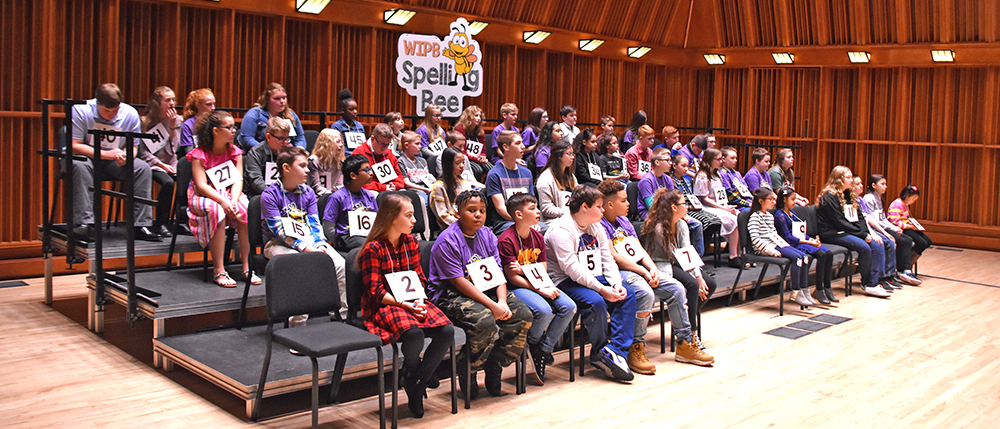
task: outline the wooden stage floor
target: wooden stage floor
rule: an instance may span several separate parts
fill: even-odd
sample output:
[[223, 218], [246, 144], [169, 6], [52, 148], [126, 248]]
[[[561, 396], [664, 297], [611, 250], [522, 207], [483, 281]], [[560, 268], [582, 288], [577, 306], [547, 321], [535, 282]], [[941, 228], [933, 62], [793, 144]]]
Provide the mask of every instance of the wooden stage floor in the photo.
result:
[[[786, 307], [786, 316], [778, 318], [776, 296], [728, 308], [714, 303], [703, 316], [705, 343], [718, 362], [711, 369], [675, 363], [671, 353], [659, 354], [658, 324], [651, 323], [647, 337], [649, 356], [658, 369], [655, 376], [637, 375], [632, 385], [607, 381], [593, 369], [573, 383], [568, 382], [566, 353], [558, 354], [542, 388], [529, 383], [526, 395], [513, 395], [513, 365], [505, 372], [505, 397], [477, 399], [470, 409], [451, 415], [447, 385], [429, 392], [424, 419], [410, 419], [401, 394], [400, 427], [431, 428], [635, 427], [866, 427], [910, 428], [915, 427], [997, 427], [1000, 412], [1000, 281], [993, 268], [1000, 266], [1000, 253], [934, 248], [919, 261], [925, 284], [919, 287], [907, 287], [885, 300], [857, 294], [844, 300], [843, 281], [833, 283], [841, 304], [802, 312], [794, 304]], [[243, 419], [243, 402], [185, 371], [162, 372], [152, 367], [149, 320], [129, 327], [119, 306], [109, 306], [105, 333], [99, 336], [86, 330], [86, 286], [83, 275], [56, 277], [54, 306], [43, 305], [42, 278], [25, 280], [27, 286], [0, 287], [0, 413], [3, 427], [207, 427], [220, 428], [258, 426]], [[378, 424], [375, 398], [367, 398], [321, 409], [320, 420], [327, 427], [374, 427]], [[262, 427], [308, 427], [308, 391], [264, 401], [265, 414], [293, 413], [262, 422]], [[824, 313], [853, 319], [794, 340], [768, 335], [764, 332]], [[171, 334], [183, 332], [185, 323], [178, 323]]]

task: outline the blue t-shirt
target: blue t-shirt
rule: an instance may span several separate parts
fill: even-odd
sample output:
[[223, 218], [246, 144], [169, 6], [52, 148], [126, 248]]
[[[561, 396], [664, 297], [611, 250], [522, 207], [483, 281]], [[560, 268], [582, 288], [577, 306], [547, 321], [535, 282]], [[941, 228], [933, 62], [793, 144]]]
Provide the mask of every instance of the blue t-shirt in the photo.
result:
[[[116, 116], [110, 122], [99, 116], [96, 99], [89, 99], [85, 104], [73, 105], [73, 120], [72, 139], [81, 140], [85, 144], [100, 148], [101, 144], [92, 144], [93, 135], [87, 133], [88, 130], [95, 129], [95, 124], [100, 124], [112, 127], [125, 132], [140, 133], [140, 118], [135, 108], [125, 103], [120, 103]], [[118, 149], [124, 149], [127, 141], [124, 137], [109, 137], [109, 142], [113, 143]], [[134, 139], [134, 145], [139, 145], [142, 139]]]
[[444, 290], [451, 286], [450, 280], [460, 277], [469, 277], [465, 265], [490, 257], [496, 258], [497, 265], [501, 264], [498, 248], [498, 239], [490, 229], [484, 226], [477, 231], [474, 238], [470, 239], [465, 237], [458, 222], [454, 222], [439, 235], [432, 248], [429, 272], [428, 298], [436, 303]]
[[640, 217], [645, 217], [652, 203], [652, 199], [657, 191], [661, 188], [665, 188], [669, 190], [675, 189], [673, 181], [667, 173], [658, 177], [651, 172], [646, 172], [638, 183], [638, 200], [637, 207]]
[[[490, 171], [487, 176], [486, 183], [487, 205], [487, 226], [492, 226], [499, 222], [504, 220], [496, 210], [492, 202], [492, 196], [498, 194], [503, 195], [504, 201], [511, 195], [516, 194], [515, 189], [535, 195], [532, 176], [531, 172], [525, 167], [518, 164], [516, 170], [509, 170], [501, 163], [497, 163]], [[507, 192], [513, 192], [509, 196]]]

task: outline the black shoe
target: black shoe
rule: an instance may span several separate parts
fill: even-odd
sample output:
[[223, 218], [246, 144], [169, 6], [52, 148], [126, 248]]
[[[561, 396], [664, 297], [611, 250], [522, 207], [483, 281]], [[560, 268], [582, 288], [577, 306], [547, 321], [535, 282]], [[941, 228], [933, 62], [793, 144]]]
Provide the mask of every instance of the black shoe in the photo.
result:
[[550, 365], [554, 364], [554, 357], [552, 353], [546, 353], [543, 357], [543, 359], [546, 365]]
[[171, 234], [170, 230], [166, 227], [166, 225], [161, 224], [159, 225], [154, 225], [151, 230], [155, 233], [159, 234], [160, 236], [164, 238], [171, 237]]
[[160, 235], [153, 232], [147, 227], [135, 227], [134, 232], [134, 238], [138, 240], [149, 241], [154, 242], [158, 242], [162, 241]]
[[403, 388], [406, 393], [408, 402], [408, 409], [415, 418], [422, 418], [424, 414], [423, 399], [426, 395], [425, 390], [422, 384], [412, 372], [404, 370], [401, 375], [403, 377]]
[[458, 374], [460, 389], [463, 393], [469, 392], [469, 396], [471, 400], [477, 399], [479, 394], [479, 387], [477, 379], [477, 372], [473, 371], [472, 373], [468, 375], [471, 379], [472, 385], [467, 387], [466, 374]]
[[823, 289], [828, 300], [832, 302], [833, 303], [838, 303], [840, 302], [835, 296], [831, 288], [826, 288], [824, 289]]
[[74, 228], [73, 231], [77, 240], [88, 242], [94, 242], [94, 225], [86, 225]]
[[728, 262], [728, 266], [732, 268], [741, 268], [743, 267], [743, 263], [741, 258], [737, 257], [735, 258], [730, 258]]
[[538, 385], [544, 385], [545, 381], [545, 354], [537, 344], [533, 345], [529, 345], [529, 350], [530, 358], [534, 367], [533, 375], [535, 380]]
[[430, 389], [435, 389], [439, 387], [440, 385], [440, 380], [436, 377], [432, 375], [430, 379], [425, 381], [426, 387]]
[[505, 395], [501, 388], [502, 366], [498, 363], [488, 359], [484, 366], [485, 380], [485, 387], [489, 394], [494, 397], [500, 397]]
[[175, 230], [178, 231], [179, 236], [180, 235], [193, 236], [193, 233], [187, 223], [183, 223], [175, 226]]
[[817, 287], [813, 296], [821, 305], [830, 305], [831, 303], [826, 294], [821, 288]]

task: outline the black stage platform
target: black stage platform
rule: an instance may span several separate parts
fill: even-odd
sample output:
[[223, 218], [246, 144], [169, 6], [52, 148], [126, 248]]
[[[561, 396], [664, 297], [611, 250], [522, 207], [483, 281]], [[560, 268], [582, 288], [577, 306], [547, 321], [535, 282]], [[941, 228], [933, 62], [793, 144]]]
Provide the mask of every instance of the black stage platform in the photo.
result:
[[[246, 413], [249, 418], [252, 409], [261, 373], [266, 345], [266, 326], [252, 326], [240, 330], [232, 329], [218, 330], [154, 339], [153, 344], [154, 353], [161, 355], [165, 359], [209, 381], [246, 402]], [[309, 358], [293, 355], [283, 346], [274, 342], [271, 362], [263, 395], [268, 397], [311, 388], [311, 364]], [[377, 356], [373, 349], [348, 353], [343, 380], [372, 376], [376, 373]], [[330, 384], [337, 356], [318, 358], [320, 385]], [[386, 380], [390, 380], [392, 352], [392, 347], [388, 345], [382, 347], [385, 360]], [[465, 344], [464, 331], [456, 329], [456, 344]], [[446, 380], [441, 384], [441, 389], [451, 389]], [[303, 409], [307, 409], [309, 404], [303, 404]]]
[[[110, 229], [102, 229], [103, 259], [117, 259], [126, 257], [126, 226], [113, 225]], [[145, 256], [164, 255], [168, 254], [171, 238], [168, 237], [159, 242], [135, 240], [135, 257]], [[200, 252], [204, 249], [199, 245], [195, 237], [186, 235], [179, 235], [176, 240], [175, 253], [179, 254], [193, 252]], [[51, 232], [52, 244], [55, 249], [65, 252], [67, 248], [66, 224], [53, 224]], [[94, 258], [95, 243], [91, 240], [82, 239], [78, 235], [76, 239], [75, 254], [86, 261]], [[38, 231], [38, 238], [42, 240], [43, 231], [40, 225]]]

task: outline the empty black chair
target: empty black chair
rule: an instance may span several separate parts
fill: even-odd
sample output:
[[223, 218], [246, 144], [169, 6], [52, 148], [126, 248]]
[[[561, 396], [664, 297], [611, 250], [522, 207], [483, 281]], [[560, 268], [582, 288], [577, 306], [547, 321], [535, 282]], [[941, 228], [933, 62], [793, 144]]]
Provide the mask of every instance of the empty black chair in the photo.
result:
[[[338, 320], [330, 322], [309, 324], [291, 329], [274, 329], [276, 321], [283, 326], [291, 316], [306, 314], [338, 315], [340, 306], [336, 271], [333, 261], [324, 253], [299, 253], [276, 256], [270, 263], [271, 267], [267, 272], [265, 286], [268, 321], [266, 354], [251, 416], [251, 420], [257, 420], [272, 352], [272, 343], [276, 342], [310, 358], [312, 365], [312, 427], [318, 427], [319, 381], [318, 358], [337, 354], [336, 364], [331, 383], [330, 401], [335, 401], [346, 362], [347, 353], [374, 347], [377, 355], [377, 386], [384, 386], [382, 342], [378, 336]], [[380, 428], [385, 429], [385, 408], [383, 390], [379, 389], [379, 404]]]
[[641, 220], [638, 209], [638, 182], [630, 182], [626, 185], [627, 199], [629, 203], [628, 217], [630, 221], [637, 221]]
[[263, 255], [263, 235], [262, 231], [263, 223], [261, 217], [262, 208], [261, 205], [261, 196], [257, 195], [250, 198], [248, 208], [248, 230], [249, 252], [249, 265], [250, 271], [246, 277], [245, 289], [244, 290], [236, 324], [238, 329], [242, 327], [244, 320], [249, 292], [251, 286], [251, 281], [254, 274], [262, 275], [266, 274], [266, 268], [269, 262], [267, 257]]
[[311, 154], [314, 148], [320, 132], [315, 130], [304, 130], [304, 138], [306, 142], [306, 151]]
[[429, 173], [436, 178], [440, 178], [440, 170], [438, 167], [437, 160], [440, 156], [440, 154], [432, 154], [426, 158], [427, 160]]
[[[776, 265], [781, 267], [781, 270], [778, 281], [779, 303], [779, 315], [783, 316], [783, 294], [785, 287], [785, 282], [789, 269], [790, 271], [792, 261], [783, 257], [774, 257], [755, 254], [748, 229], [748, 222], [751, 211], [744, 211], [739, 213], [738, 218], [738, 226], [741, 257], [744, 263], [740, 265], [739, 271], [733, 285], [733, 291], [734, 293], [747, 263], [762, 263], [763, 265], [758, 279], [754, 288], [754, 294], [752, 299], [755, 299], [764, 278], [766, 272], [769, 265]], [[728, 303], [731, 303], [732, 297], [736, 294], [731, 292]]]

